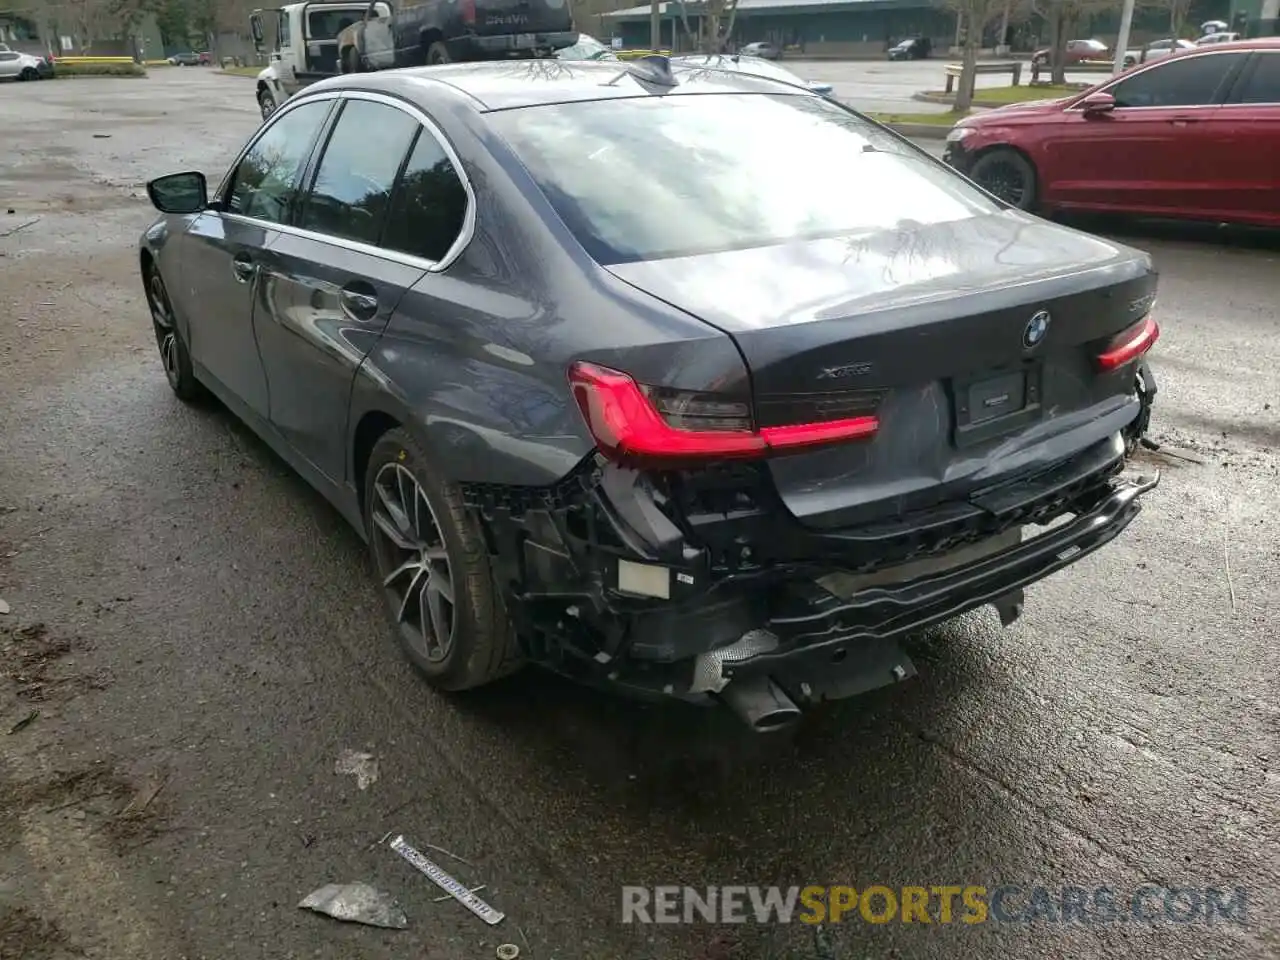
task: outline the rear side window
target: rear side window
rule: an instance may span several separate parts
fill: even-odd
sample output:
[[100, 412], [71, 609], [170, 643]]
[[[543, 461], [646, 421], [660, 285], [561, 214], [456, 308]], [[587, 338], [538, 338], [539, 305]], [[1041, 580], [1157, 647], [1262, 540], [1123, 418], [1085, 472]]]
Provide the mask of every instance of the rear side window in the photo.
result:
[[1121, 81], [1107, 90], [1115, 97], [1117, 107], [1167, 107], [1208, 105], [1218, 102], [1219, 91], [1230, 73], [1246, 57], [1245, 53], [1215, 53], [1206, 55], [1170, 58], [1167, 62]]
[[442, 260], [463, 229], [467, 209], [468, 197], [457, 171], [440, 143], [430, 131], [424, 128], [419, 135], [397, 189], [382, 245], [387, 248], [435, 261]]
[[301, 105], [283, 114], [260, 136], [240, 162], [233, 179], [228, 199], [229, 212], [277, 223], [286, 223], [297, 202], [302, 173], [316, 137], [329, 112], [331, 101], [319, 101]]
[[345, 103], [322, 156], [298, 226], [331, 236], [376, 245], [381, 234], [397, 173], [420, 125], [414, 117], [390, 105], [352, 98]]
[[490, 114], [489, 121], [513, 148], [567, 226], [593, 258], [604, 264], [650, 260], [895, 229], [913, 232], [920, 226], [966, 219], [998, 211], [1000, 207], [960, 175], [842, 107], [815, 96], [779, 94], [716, 94], [591, 101], [524, 108]]
[[1239, 92], [1233, 98], [1233, 102], [1256, 104], [1280, 104], [1280, 53], [1265, 53], [1257, 56], [1254, 64], [1251, 65]]

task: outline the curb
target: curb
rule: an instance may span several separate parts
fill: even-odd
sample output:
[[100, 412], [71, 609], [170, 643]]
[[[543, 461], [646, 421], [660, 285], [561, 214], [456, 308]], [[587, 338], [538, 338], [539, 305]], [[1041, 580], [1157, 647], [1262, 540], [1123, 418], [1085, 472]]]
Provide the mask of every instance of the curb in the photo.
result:
[[944, 140], [952, 127], [934, 124], [906, 123], [890, 123], [884, 125], [903, 136], [914, 139], [931, 139]]

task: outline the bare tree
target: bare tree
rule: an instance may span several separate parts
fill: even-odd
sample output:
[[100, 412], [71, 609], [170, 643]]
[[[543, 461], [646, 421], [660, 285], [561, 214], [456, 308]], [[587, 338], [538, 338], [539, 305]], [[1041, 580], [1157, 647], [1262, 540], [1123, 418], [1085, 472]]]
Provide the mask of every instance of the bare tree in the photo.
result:
[[[732, 35], [736, 22], [738, 0], [706, 0], [699, 8], [701, 36], [701, 47], [707, 54], [721, 54]], [[686, 35], [693, 39], [696, 35], [690, 23], [686, 4], [680, 0], [671, 0], [678, 4], [682, 25]]]
[[971, 107], [976, 76], [977, 56], [984, 30], [993, 22], [1004, 15], [1006, 8], [1006, 0], [945, 0], [944, 6], [956, 13], [961, 30], [962, 52], [962, 70], [952, 108], [955, 113], [967, 113]]
[[[1031, 0], [1031, 11], [1046, 24], [1050, 54], [1051, 82], [1060, 85], [1065, 83], [1066, 61], [1065, 55], [1067, 42], [1084, 16], [1108, 10], [1120, 10], [1123, 0]], [[1189, 4], [1190, 0], [1166, 0], [1170, 3], [1184, 3]]]

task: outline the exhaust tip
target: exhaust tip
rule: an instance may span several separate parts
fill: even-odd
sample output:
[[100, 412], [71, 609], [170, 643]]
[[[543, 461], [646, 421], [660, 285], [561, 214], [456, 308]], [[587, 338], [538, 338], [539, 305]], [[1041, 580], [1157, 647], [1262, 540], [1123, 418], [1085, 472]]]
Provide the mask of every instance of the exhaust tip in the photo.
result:
[[761, 734], [774, 732], [788, 728], [801, 718], [801, 710], [791, 699], [772, 679], [766, 677], [731, 681], [719, 695], [722, 701], [752, 730]]

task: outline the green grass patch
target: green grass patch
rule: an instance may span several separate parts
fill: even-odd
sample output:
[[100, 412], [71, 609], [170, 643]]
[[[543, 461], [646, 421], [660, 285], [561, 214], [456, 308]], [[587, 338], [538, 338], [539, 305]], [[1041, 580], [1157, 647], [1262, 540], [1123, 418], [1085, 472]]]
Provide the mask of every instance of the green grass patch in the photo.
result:
[[[978, 87], [974, 92], [974, 103], [1001, 105], [1065, 97], [1077, 94], [1086, 87], [1076, 85], [1029, 84], [1025, 85], [1002, 87]], [[931, 91], [930, 96], [950, 100], [954, 96], [941, 91]]]
[[263, 66], [246, 66], [238, 67], [232, 66], [226, 68], [221, 71], [222, 73], [235, 76], [256, 78], [264, 68]]
[[884, 124], [921, 124], [950, 127], [964, 115], [946, 111], [948, 112], [915, 114], [905, 113], [869, 113], [868, 116]]
[[54, 72], [55, 78], [88, 77], [143, 77], [147, 75], [145, 68], [136, 63], [59, 63], [55, 61]]

